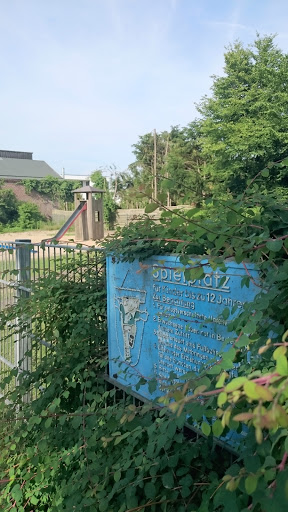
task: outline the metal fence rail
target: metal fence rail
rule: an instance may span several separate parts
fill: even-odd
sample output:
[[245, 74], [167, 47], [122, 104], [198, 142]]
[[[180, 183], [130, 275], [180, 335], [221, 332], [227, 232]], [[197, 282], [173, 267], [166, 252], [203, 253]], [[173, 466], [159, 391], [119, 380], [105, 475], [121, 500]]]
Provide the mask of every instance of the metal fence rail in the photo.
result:
[[[22, 297], [29, 297], [31, 290], [44, 277], [55, 276], [68, 281], [84, 281], [89, 273], [89, 269], [93, 268], [93, 272], [97, 271], [101, 272], [103, 265], [103, 249], [91, 247], [43, 243], [31, 244], [30, 240], [18, 240], [14, 242], [0, 241], [0, 312], [6, 311]], [[17, 321], [12, 324], [8, 324], [0, 330], [0, 383], [8, 376], [13, 368], [17, 368], [21, 371], [29, 371], [38, 367], [40, 361], [51, 347], [45, 340], [37, 340], [36, 348], [32, 346], [31, 334], [27, 335], [18, 332]], [[9, 389], [13, 389], [17, 383], [16, 378], [10, 382]], [[25, 354], [32, 349], [31, 355]]]

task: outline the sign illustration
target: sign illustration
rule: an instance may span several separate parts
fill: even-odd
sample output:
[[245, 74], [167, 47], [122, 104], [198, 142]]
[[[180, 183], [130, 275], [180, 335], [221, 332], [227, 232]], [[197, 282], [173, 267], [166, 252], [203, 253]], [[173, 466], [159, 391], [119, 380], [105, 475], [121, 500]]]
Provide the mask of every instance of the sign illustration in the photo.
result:
[[136, 366], [139, 362], [143, 340], [144, 326], [149, 314], [145, 308], [146, 296], [146, 291], [130, 288], [122, 287], [115, 287], [114, 303], [117, 313], [115, 317], [115, 323], [117, 342], [120, 357], [124, 360], [128, 362], [130, 366]]

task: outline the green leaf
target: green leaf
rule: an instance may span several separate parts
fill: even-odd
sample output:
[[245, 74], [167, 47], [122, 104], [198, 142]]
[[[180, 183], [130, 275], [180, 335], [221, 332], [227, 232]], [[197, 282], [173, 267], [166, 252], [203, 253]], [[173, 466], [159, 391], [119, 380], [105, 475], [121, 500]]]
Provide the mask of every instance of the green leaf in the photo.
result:
[[288, 365], [286, 357], [284, 355], [280, 355], [277, 359], [276, 366], [276, 372], [277, 372], [282, 376], [287, 376], [288, 374]]
[[184, 499], [191, 495], [191, 491], [189, 487], [183, 486], [181, 489], [181, 494]]
[[148, 381], [148, 389], [150, 394], [152, 394], [156, 391], [157, 387], [157, 381], [156, 379], [152, 379]]
[[205, 384], [197, 386], [194, 390], [193, 393], [194, 396], [198, 396], [202, 394], [207, 388], [207, 386]]
[[261, 175], [264, 177], [268, 177], [269, 175], [269, 169], [266, 168], [261, 171]]
[[267, 249], [271, 250], [269, 251], [277, 252], [281, 250], [283, 245], [283, 240], [279, 240], [280, 239], [276, 240], [272, 240], [267, 242], [266, 245]]
[[257, 325], [255, 321], [251, 320], [242, 328], [242, 332], [245, 334], [252, 334], [256, 331], [257, 327]]
[[168, 460], [168, 467], [174, 468], [177, 467], [179, 459], [179, 453], [174, 453], [176, 454], [171, 455]]
[[249, 475], [245, 480], [245, 489], [248, 495], [252, 494], [256, 490], [258, 482], [258, 477], [255, 475]]
[[224, 308], [222, 312], [222, 316], [224, 320], [227, 320], [230, 314], [230, 310], [227, 306], [226, 308]]
[[242, 250], [238, 249], [237, 249], [235, 253], [235, 259], [236, 263], [240, 264], [243, 260], [244, 258]]
[[203, 268], [202, 266], [198, 266], [198, 267], [186, 269], [184, 273], [185, 274], [185, 278], [187, 278], [190, 280], [202, 279], [200, 278], [204, 277], [204, 274]]
[[177, 477], [178, 476], [182, 476], [188, 473], [189, 471], [189, 467], [187, 466], [183, 466], [179, 468], [178, 468], [176, 472]]
[[227, 216], [227, 221], [228, 223], [233, 225], [237, 223], [237, 213], [233, 211], [228, 211]]
[[285, 345], [281, 346], [283, 345], [279, 346], [278, 346], [276, 350], [273, 353], [273, 357], [277, 362], [277, 359], [281, 356], [285, 356], [287, 349], [287, 347]]
[[214, 366], [211, 366], [207, 371], [207, 373], [213, 375], [218, 375], [221, 371], [222, 373], [222, 369], [220, 365], [221, 364], [216, 364], [218, 363], [212, 365]]
[[[103, 500], [101, 500], [99, 504], [99, 512], [106, 512], [108, 508], [109, 504], [107, 500], [105, 499]], [[99, 497], [99, 492], [98, 495]]]
[[20, 503], [19, 503], [22, 497], [22, 490], [20, 486], [20, 484], [17, 484], [13, 486], [11, 490], [11, 495], [12, 497], [16, 502], [19, 506]]
[[[269, 455], [267, 456], [266, 457], [263, 466], [264, 468], [269, 467], [276, 467], [276, 462], [275, 458], [270, 455]], [[285, 441], [285, 444], [287, 440], [288, 442], [288, 437]], [[287, 441], [287, 445], [288, 447], [288, 443]]]
[[244, 385], [244, 391], [248, 397], [249, 398], [253, 399], [258, 400], [260, 397], [257, 391], [256, 385], [254, 382], [250, 381], [247, 380]]
[[177, 430], [177, 428], [174, 418], [173, 421], [170, 421], [167, 428], [167, 435], [170, 437], [168, 438], [173, 438]]
[[215, 388], [216, 386], [216, 389], [222, 388], [224, 385], [226, 379], [228, 375], [226, 372], [224, 372], [220, 375], [219, 379], [218, 379]]
[[45, 425], [44, 423], [46, 429], [50, 428], [50, 427], [52, 423], [52, 418], [50, 417], [45, 421]]
[[223, 356], [223, 360], [228, 360], [229, 363], [234, 360], [236, 353], [236, 349], [234, 348], [230, 348], [230, 349], [223, 353], [222, 358]]
[[157, 203], [150, 203], [146, 205], [145, 209], [145, 213], [149, 214], [150, 213], [154, 212], [159, 206]]
[[208, 240], [213, 242], [217, 237], [218, 236], [217, 233], [208, 233], [207, 236]]
[[172, 489], [174, 486], [174, 478], [172, 472], [167, 472], [162, 475], [162, 482], [164, 487], [170, 489]]
[[244, 385], [247, 380], [247, 377], [237, 377], [235, 378], [225, 386], [225, 391], [228, 393], [239, 389]]
[[155, 485], [151, 482], [149, 482], [145, 484], [144, 489], [145, 494], [146, 498], [150, 499], [154, 499], [156, 495], [156, 490]]
[[255, 389], [257, 393], [259, 396], [259, 398], [265, 401], [272, 401], [273, 399], [273, 395], [271, 391], [267, 388], [256, 384]]
[[287, 279], [287, 273], [285, 272], [280, 272], [275, 275], [275, 280], [278, 281], [286, 281]]
[[257, 472], [261, 467], [262, 463], [260, 457], [255, 453], [252, 455], [246, 455], [244, 458], [244, 466], [247, 473], [251, 473], [256, 474]]
[[248, 276], [244, 276], [241, 280], [241, 287], [242, 289], [245, 285], [248, 289], [250, 285], [250, 277]]
[[217, 402], [218, 406], [220, 407], [224, 404], [226, 403], [227, 399], [228, 396], [226, 392], [221, 392], [218, 397]]
[[78, 429], [81, 424], [82, 424], [83, 420], [82, 416], [80, 414], [79, 416], [75, 416], [72, 421], [71, 423], [73, 428], [76, 429]]
[[211, 428], [209, 424], [205, 421], [201, 423], [201, 429], [203, 433], [205, 436], [209, 436], [211, 432]]
[[224, 429], [220, 420], [217, 420], [213, 422], [212, 427], [212, 431], [214, 436], [219, 437], [220, 437]]
[[59, 417], [59, 421], [60, 425], [64, 425], [64, 423], [65, 423], [67, 419], [67, 415], [62, 415]]
[[220, 235], [215, 241], [215, 246], [218, 251], [223, 248], [224, 245], [226, 241], [226, 237], [222, 235]]
[[189, 474], [187, 474], [179, 480], [179, 484], [183, 486], [188, 487], [192, 485], [193, 484], [193, 480], [191, 475]]
[[119, 470], [115, 472], [114, 475], [114, 480], [115, 482], [119, 482], [121, 478], [121, 471]]
[[163, 192], [165, 193], [162, 193], [158, 194], [157, 199], [157, 200], [163, 204], [164, 203], [167, 201], [167, 193]]
[[237, 348], [241, 348], [249, 345], [250, 344], [250, 340], [247, 335], [244, 335], [243, 333], [239, 339], [236, 344]]

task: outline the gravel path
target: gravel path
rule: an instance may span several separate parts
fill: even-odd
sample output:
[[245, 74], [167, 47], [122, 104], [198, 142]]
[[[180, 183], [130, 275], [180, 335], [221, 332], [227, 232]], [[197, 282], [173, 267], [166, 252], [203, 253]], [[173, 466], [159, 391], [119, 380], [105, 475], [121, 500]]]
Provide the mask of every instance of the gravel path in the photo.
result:
[[[18, 239], [23, 240], [28, 239], [35, 243], [39, 243], [44, 239], [50, 238], [56, 234], [57, 230], [50, 231], [46, 230], [31, 230], [29, 231], [18, 232], [8, 233], [0, 233], [0, 241], [14, 241]], [[70, 234], [66, 234], [61, 240], [61, 244], [70, 244], [74, 245], [76, 243], [81, 243], [88, 246], [100, 245], [98, 241], [88, 240], [84, 242], [79, 241], [74, 238], [74, 233]]]

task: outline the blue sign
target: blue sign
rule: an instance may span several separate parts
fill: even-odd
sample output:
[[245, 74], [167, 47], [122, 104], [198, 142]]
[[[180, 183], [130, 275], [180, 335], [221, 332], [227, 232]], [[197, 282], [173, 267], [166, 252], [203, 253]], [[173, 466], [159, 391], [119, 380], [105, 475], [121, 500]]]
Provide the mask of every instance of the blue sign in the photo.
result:
[[[123, 385], [129, 386], [134, 390], [141, 377], [148, 379], [157, 378], [158, 390], [152, 396], [147, 385], [139, 387], [138, 393], [147, 399], [159, 396], [172, 371], [179, 378], [190, 371], [198, 372], [202, 364], [208, 366], [212, 358], [217, 358], [227, 339], [233, 337], [233, 333], [228, 332], [228, 322], [241, 311], [245, 302], [250, 302], [260, 290], [256, 283], [259, 279], [258, 273], [252, 265], [226, 262], [227, 272], [213, 271], [205, 259], [201, 261], [205, 275], [202, 279], [190, 280], [185, 279], [183, 267], [176, 256], [158, 256], [140, 263], [115, 262], [113, 257], [107, 257], [108, 307], [108, 322], [109, 366], [110, 376]], [[224, 308], [235, 309], [226, 321], [221, 315]], [[250, 288], [240, 286], [242, 278], [249, 275], [250, 279]]]

